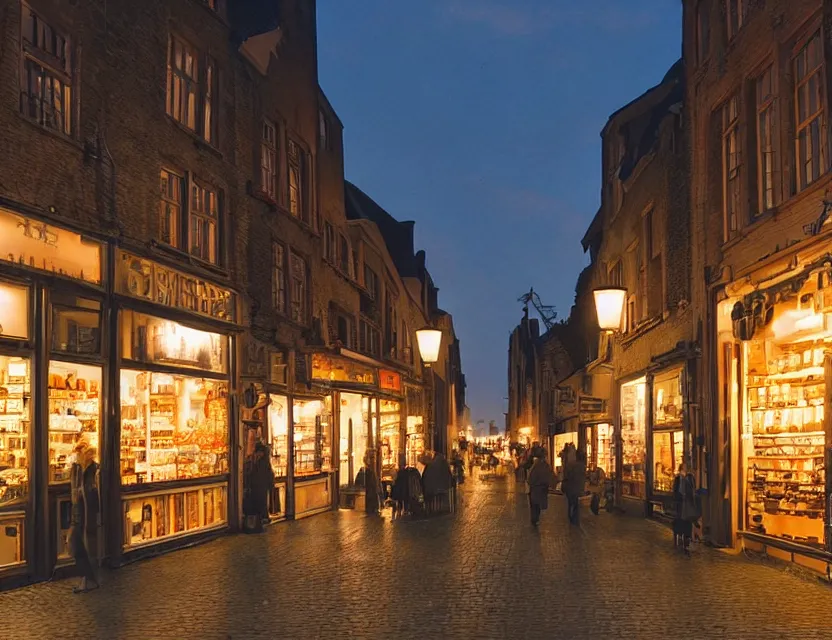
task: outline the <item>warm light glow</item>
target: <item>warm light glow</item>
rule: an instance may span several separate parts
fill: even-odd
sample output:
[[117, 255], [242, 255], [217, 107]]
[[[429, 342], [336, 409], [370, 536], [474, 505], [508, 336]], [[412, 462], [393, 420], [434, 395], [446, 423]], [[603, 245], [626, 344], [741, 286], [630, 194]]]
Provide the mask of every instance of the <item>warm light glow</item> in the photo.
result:
[[29, 291], [28, 287], [5, 284], [0, 284], [0, 335], [6, 337], [27, 338], [29, 334]]
[[795, 333], [810, 330], [817, 330], [823, 328], [823, 316], [820, 314], [816, 314], [810, 309], [804, 309], [802, 310], [791, 310], [783, 312], [772, 324], [772, 329], [776, 339], [781, 339]]
[[617, 287], [606, 287], [593, 290], [593, 292], [598, 323], [600, 329], [606, 331], [615, 331], [621, 328], [625, 300], [627, 291], [623, 288]]
[[438, 361], [442, 335], [440, 330], [435, 329], [428, 327], [424, 328], [416, 331], [416, 335], [421, 358], [424, 363], [429, 365]]

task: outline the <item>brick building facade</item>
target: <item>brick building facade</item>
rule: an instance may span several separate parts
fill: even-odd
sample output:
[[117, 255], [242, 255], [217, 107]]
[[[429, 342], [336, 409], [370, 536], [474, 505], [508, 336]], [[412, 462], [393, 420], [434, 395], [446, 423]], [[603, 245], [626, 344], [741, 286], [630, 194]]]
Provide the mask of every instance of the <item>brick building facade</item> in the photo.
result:
[[827, 572], [832, 544], [828, 523], [829, 469], [829, 420], [818, 407], [828, 396], [828, 361], [823, 344], [828, 338], [826, 285], [829, 280], [830, 139], [829, 134], [831, 13], [829, 3], [813, 0], [751, 2], [684, 1], [684, 60], [688, 78], [686, 101], [692, 144], [691, 202], [692, 300], [702, 344], [700, 408], [703, 422], [702, 460], [706, 463], [700, 480], [709, 492], [710, 527], [708, 533], [715, 543], [759, 550]]
[[[393, 258], [401, 248], [388, 242], [375, 221], [347, 219], [341, 122], [318, 84], [316, 10], [314, 0], [128, 2], [13, 0], [0, 10], [0, 128], [6, 143], [0, 182], [0, 388], [0, 522], [7, 534], [0, 553], [0, 586], [41, 579], [72, 565], [68, 547], [71, 463], [77, 447], [89, 447], [99, 465], [102, 502], [101, 556], [112, 564], [238, 529], [244, 516], [267, 506], [244, 504], [244, 464], [258, 442], [264, 444], [277, 479], [268, 500], [269, 519], [301, 517], [342, 504], [364, 460], [384, 476], [418, 438], [425, 444], [425, 381], [414, 333], [431, 319], [437, 296], [421, 255], [408, 248], [414, 272], [402, 273]], [[377, 335], [361, 334], [362, 319], [372, 316]], [[371, 290], [364, 266], [377, 270], [378, 288]], [[459, 348], [450, 332], [444, 344], [449, 359]]]

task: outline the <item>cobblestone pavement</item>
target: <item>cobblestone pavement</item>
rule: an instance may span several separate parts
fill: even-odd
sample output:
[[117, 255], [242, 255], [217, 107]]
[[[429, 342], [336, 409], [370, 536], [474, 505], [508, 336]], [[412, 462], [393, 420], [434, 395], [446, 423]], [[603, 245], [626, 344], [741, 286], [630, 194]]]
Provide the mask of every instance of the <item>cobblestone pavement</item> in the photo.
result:
[[73, 595], [68, 580], [0, 593], [0, 638], [19, 640], [27, 638], [201, 638], [643, 638], [832, 638], [832, 589], [773, 566], [707, 549], [696, 549], [690, 559], [673, 551], [670, 532], [659, 524], [637, 518], [584, 512], [580, 529], [566, 525], [563, 498], [554, 496], [538, 530], [529, 526], [526, 498], [509, 480], [469, 481], [463, 488], [458, 513], [424, 521], [392, 521], [352, 512], [330, 513], [274, 526], [260, 536], [233, 536], [128, 566], [107, 575], [103, 589], [83, 595]]

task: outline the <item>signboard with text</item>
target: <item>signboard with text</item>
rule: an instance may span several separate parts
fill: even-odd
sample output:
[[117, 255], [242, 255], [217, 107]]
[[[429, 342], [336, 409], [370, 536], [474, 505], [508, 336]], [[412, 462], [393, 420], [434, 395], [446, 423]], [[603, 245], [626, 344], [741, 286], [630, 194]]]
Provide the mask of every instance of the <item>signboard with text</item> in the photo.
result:
[[401, 392], [402, 388], [402, 382], [400, 374], [389, 370], [381, 369], [379, 371], [379, 386], [381, 389], [390, 390], [398, 392]]

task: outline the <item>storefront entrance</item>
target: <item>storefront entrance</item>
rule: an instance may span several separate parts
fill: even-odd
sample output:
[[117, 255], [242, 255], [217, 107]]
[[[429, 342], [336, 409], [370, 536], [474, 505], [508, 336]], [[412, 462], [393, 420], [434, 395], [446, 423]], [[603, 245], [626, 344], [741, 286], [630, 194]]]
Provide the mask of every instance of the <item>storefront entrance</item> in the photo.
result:
[[647, 452], [646, 440], [647, 428], [646, 400], [647, 388], [646, 377], [638, 379], [622, 384], [620, 388], [620, 426], [621, 448], [621, 492], [623, 497], [646, 500], [646, 478], [645, 471]]

